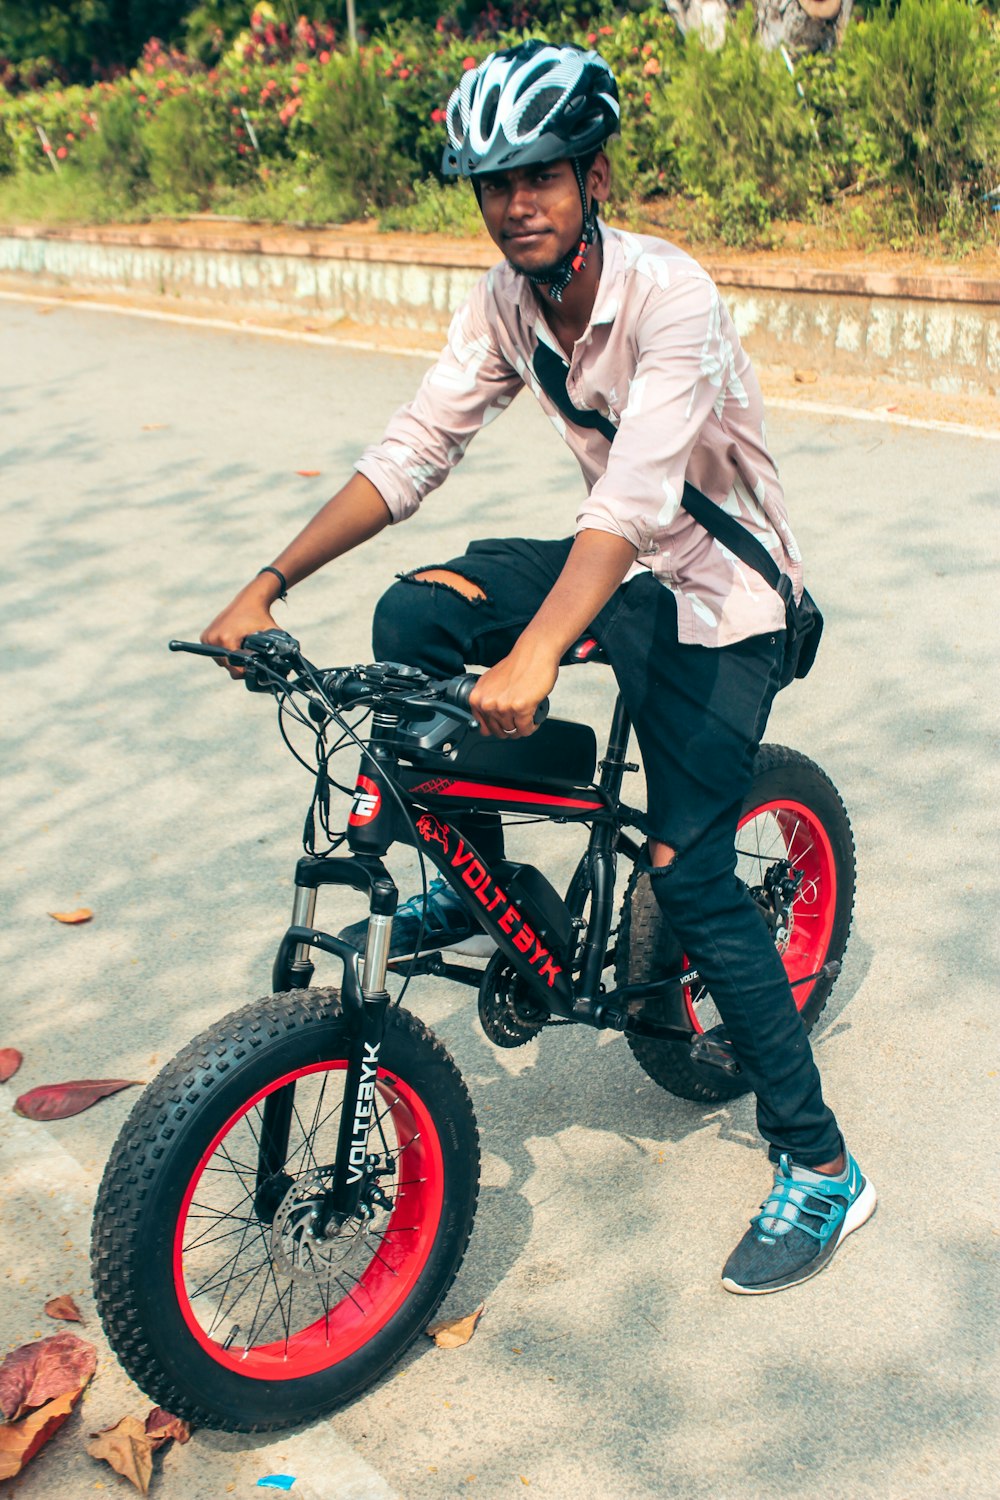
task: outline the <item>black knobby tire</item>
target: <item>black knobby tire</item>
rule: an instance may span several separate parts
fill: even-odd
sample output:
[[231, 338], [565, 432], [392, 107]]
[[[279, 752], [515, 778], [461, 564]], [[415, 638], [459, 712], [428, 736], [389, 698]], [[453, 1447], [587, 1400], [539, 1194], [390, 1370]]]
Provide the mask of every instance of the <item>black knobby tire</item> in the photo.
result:
[[[92, 1241], [92, 1268], [98, 1309], [110, 1343], [130, 1376], [158, 1404], [196, 1424], [233, 1431], [269, 1430], [309, 1420], [357, 1395], [384, 1373], [423, 1330], [455, 1278], [470, 1238], [479, 1185], [479, 1133], [468, 1092], [449, 1054], [420, 1021], [401, 1008], [388, 1011], [368, 1150], [385, 1167], [367, 1230], [353, 1220], [346, 1235], [317, 1250], [302, 1228], [334, 1160], [348, 1042], [347, 1029], [335, 991], [298, 991], [269, 997], [225, 1018], [189, 1045], [144, 1092], [120, 1134], [98, 1193]], [[294, 1098], [286, 1161], [260, 1188], [256, 1172], [265, 1101]]]
[[[791, 934], [782, 956], [791, 980], [815, 973], [830, 961], [842, 959], [850, 932], [855, 890], [855, 852], [849, 817], [837, 790], [826, 774], [803, 754], [780, 746], [765, 745], [757, 752], [751, 789], [745, 801], [736, 845], [740, 853], [737, 872], [750, 887], [761, 884], [767, 868], [780, 858], [804, 870], [802, 885], [792, 908]], [[635, 868], [630, 879], [621, 916], [616, 973], [617, 984], [645, 982], [682, 968], [685, 954], [655, 900], [649, 876]], [[693, 1060], [688, 1044], [629, 1037], [629, 1045], [644, 1071], [665, 1090], [683, 1098], [711, 1103], [734, 1098], [750, 1089], [742, 1073], [733, 1077]], [[720, 1019], [706, 988], [684, 990], [673, 996], [669, 1019], [691, 1025], [694, 1034], [712, 1028]], [[808, 1031], [827, 1003], [836, 977], [829, 977], [792, 988]]]

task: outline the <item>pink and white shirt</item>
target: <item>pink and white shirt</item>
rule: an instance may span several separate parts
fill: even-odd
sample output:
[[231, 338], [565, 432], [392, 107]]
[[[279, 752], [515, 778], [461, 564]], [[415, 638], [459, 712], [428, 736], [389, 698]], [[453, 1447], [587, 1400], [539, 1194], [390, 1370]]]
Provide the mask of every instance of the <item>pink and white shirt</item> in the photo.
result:
[[527, 385], [581, 465], [587, 493], [575, 516], [575, 530], [596, 529], [623, 536], [639, 553], [625, 579], [649, 569], [676, 597], [680, 642], [716, 647], [784, 627], [784, 606], [762, 578], [703, 529], [679, 504], [685, 479], [734, 516], [767, 547], [799, 595], [802, 585], [801, 556], [788, 522], [776, 467], [766, 445], [761, 388], [713, 280], [689, 255], [663, 240], [602, 227], [603, 267], [590, 324], [572, 350], [566, 391], [577, 407], [599, 411], [619, 430], [613, 445], [597, 431], [567, 423], [536, 381], [531, 358], [539, 340], [563, 355], [529, 282], [504, 262], [487, 272], [452, 319], [447, 346], [425, 377], [415, 398], [394, 414], [381, 442], [365, 450], [355, 467], [377, 487], [396, 522], [410, 516], [458, 463], [475, 433], [504, 410]]

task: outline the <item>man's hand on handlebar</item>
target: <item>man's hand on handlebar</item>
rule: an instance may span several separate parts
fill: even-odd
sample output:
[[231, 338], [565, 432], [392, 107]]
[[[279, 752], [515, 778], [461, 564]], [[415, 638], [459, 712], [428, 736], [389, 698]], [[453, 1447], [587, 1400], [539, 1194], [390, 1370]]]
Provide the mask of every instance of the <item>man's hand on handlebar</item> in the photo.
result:
[[483, 733], [501, 738], [525, 737], [533, 733], [537, 727], [535, 716], [540, 704], [551, 692], [558, 677], [558, 664], [548, 653], [526, 652], [518, 644], [510, 654], [481, 676], [471, 694], [469, 706]]
[[[200, 639], [202, 643], [238, 651], [246, 637], [256, 632], [279, 628], [269, 609], [278, 593], [277, 580], [270, 574], [263, 574], [254, 579], [239, 592], [233, 600], [211, 623], [201, 634]], [[244, 668], [223, 658], [216, 658], [216, 664], [227, 670], [233, 679], [240, 680], [245, 676]]]

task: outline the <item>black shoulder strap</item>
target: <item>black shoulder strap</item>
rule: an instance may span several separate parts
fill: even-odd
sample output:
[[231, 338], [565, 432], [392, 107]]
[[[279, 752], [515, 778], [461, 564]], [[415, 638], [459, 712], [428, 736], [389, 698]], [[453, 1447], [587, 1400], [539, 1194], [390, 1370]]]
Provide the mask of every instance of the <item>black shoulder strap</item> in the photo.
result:
[[580, 409], [571, 401], [566, 386], [568, 367], [562, 358], [548, 345], [539, 341], [536, 346], [532, 361], [535, 374], [542, 388], [563, 415], [577, 426], [589, 429], [597, 429], [609, 442], [613, 441], [617, 429], [609, 420], [593, 409]]
[[[792, 583], [781, 571], [767, 549], [731, 516], [686, 480], [681, 504], [705, 529], [745, 563], [763, 576], [766, 582], [788, 602]], [[593, 409], [580, 409], [571, 401], [566, 386], [568, 365], [548, 344], [538, 341], [531, 363], [540, 385], [563, 416], [581, 428], [598, 430], [610, 444], [618, 431], [609, 420]]]

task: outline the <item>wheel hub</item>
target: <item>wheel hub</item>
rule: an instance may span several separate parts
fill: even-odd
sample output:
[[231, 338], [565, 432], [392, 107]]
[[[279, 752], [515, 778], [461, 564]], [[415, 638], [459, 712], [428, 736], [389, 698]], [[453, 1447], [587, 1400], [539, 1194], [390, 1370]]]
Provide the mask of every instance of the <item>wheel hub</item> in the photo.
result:
[[313, 1277], [338, 1269], [355, 1243], [369, 1234], [377, 1209], [391, 1210], [392, 1202], [377, 1184], [373, 1173], [365, 1188], [356, 1214], [341, 1225], [331, 1222], [325, 1235], [320, 1230], [329, 1184], [318, 1170], [300, 1177], [289, 1188], [274, 1215], [270, 1239], [270, 1247], [275, 1268], [291, 1278], [306, 1276]]

